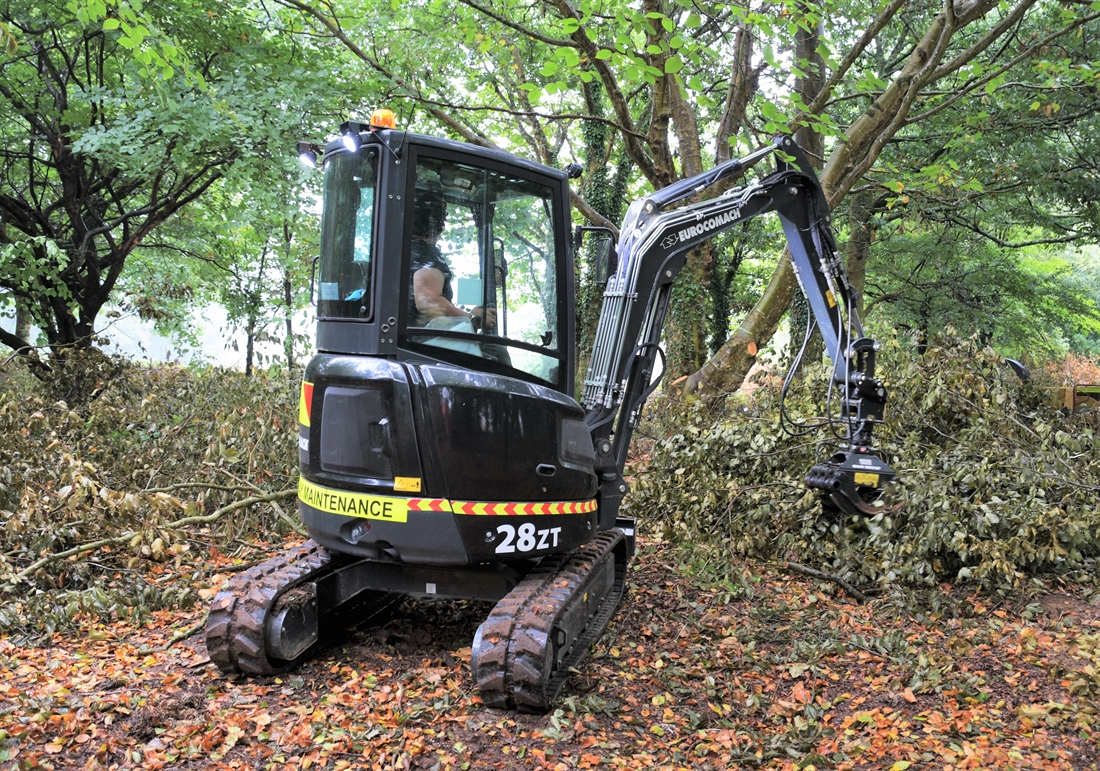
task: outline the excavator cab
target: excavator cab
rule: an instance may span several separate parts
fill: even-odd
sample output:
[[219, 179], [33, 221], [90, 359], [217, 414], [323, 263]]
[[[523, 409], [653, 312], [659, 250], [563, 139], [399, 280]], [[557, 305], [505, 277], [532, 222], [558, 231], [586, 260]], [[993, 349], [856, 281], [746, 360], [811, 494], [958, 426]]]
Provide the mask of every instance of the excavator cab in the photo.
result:
[[[564, 174], [499, 153], [408, 133], [384, 130], [367, 133], [353, 153], [341, 142], [332, 143], [325, 151], [323, 217], [316, 300], [319, 350], [326, 353], [393, 357], [406, 362], [442, 361], [472, 370], [515, 378], [565, 393], [572, 385], [572, 293], [559, 287], [558, 276], [571, 276], [572, 258], [568, 242], [568, 190]], [[434, 274], [430, 281], [416, 276], [422, 270]]]

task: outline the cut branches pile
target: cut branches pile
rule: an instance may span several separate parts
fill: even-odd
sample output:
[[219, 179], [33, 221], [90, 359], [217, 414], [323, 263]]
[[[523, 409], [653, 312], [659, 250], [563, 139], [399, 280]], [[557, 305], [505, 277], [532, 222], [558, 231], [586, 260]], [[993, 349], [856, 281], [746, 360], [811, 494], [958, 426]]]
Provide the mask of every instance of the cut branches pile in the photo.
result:
[[297, 381], [284, 375], [247, 379], [239, 374], [216, 370], [193, 372], [171, 367], [130, 368], [95, 400], [74, 408], [25, 379], [7, 377], [0, 388], [0, 600], [0, 629], [40, 633], [73, 627], [84, 614], [108, 619], [119, 615], [140, 618], [155, 609], [191, 606], [211, 564], [226, 564], [242, 542], [299, 532], [300, 525], [279, 505], [295, 497], [293, 406]]
[[[839, 438], [825, 447], [780, 433], [774, 417], [778, 393], [766, 386], [755, 391], [751, 403], [735, 396], [720, 416], [693, 407], [649, 429], [664, 435], [638, 475], [628, 509], [656, 518], [667, 537], [684, 541], [718, 541], [739, 555], [779, 562], [796, 553], [799, 564], [837, 576], [858, 588], [861, 583], [934, 584], [941, 580], [976, 579], [989, 586], [1012, 587], [1034, 574], [1088, 572], [1100, 556], [1100, 513], [1095, 506], [1100, 487], [1100, 416], [1095, 411], [1066, 416], [1044, 403], [1050, 395], [1031, 385], [1021, 383], [1002, 358], [974, 341], [945, 335], [919, 356], [893, 341], [880, 360], [891, 397], [883, 430], [884, 444], [902, 481], [890, 492], [891, 505], [872, 518], [850, 518], [823, 508], [801, 479], [818, 454], [842, 443]], [[828, 405], [809, 396], [827, 392], [828, 372], [823, 368], [809, 374], [791, 391], [786, 408], [815, 423]]]

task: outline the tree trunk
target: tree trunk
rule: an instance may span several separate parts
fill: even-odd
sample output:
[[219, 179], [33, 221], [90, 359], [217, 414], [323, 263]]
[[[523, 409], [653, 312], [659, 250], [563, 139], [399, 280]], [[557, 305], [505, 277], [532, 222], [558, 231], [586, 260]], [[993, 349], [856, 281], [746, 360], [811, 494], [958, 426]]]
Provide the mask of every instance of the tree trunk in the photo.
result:
[[[799, 24], [796, 33], [795, 57], [799, 65], [799, 74], [795, 83], [795, 89], [805, 104], [810, 104], [816, 99], [826, 82], [826, 65], [818, 50], [821, 42], [822, 22], [820, 18], [815, 19], [808, 16], [813, 12], [813, 8], [801, 3], [798, 8], [802, 12], [806, 25]], [[799, 126], [794, 133], [794, 141], [804, 151], [815, 170], [820, 171], [824, 163], [824, 137], [810, 126]]]
[[709, 290], [713, 283], [715, 264], [713, 243], [709, 242], [696, 247], [689, 252], [684, 268], [676, 279], [670, 297], [668, 314], [669, 320], [665, 327], [666, 383], [697, 370], [706, 362], [709, 355], [708, 338], [713, 317]]
[[284, 349], [288, 368], [288, 372], [292, 372], [295, 366], [293, 331], [293, 299], [290, 269], [287, 265], [284, 269], [284, 297], [285, 331]]
[[684, 386], [684, 394], [696, 392], [709, 396], [727, 395], [736, 391], [755, 362], [758, 351], [773, 335], [796, 286], [796, 281], [788, 255], [785, 251], [761, 298], [726, 343], [704, 366], [689, 377]]
[[15, 301], [16, 314], [14, 335], [22, 340], [30, 342], [30, 338], [32, 325], [32, 315], [26, 301], [16, 296]]
[[873, 238], [871, 227], [875, 190], [864, 190], [850, 197], [849, 222], [849, 238], [843, 249], [847, 271], [854, 294], [857, 309], [862, 318], [864, 310], [864, 299], [863, 294], [866, 282], [866, 268]]
[[[799, 7], [806, 23], [797, 26], [795, 54], [800, 74], [796, 81], [795, 87], [804, 104], [811, 104], [817, 97], [826, 83], [825, 63], [818, 50], [821, 41], [822, 25], [820, 18], [814, 19], [810, 16], [814, 10], [803, 3]], [[819, 172], [824, 163], [824, 137], [809, 126], [801, 126], [794, 133], [794, 141], [804, 151], [815, 170]], [[802, 347], [810, 310], [808, 303], [798, 300], [800, 293], [791, 307], [789, 321], [790, 333], [789, 350], [792, 361]], [[802, 364], [819, 362], [824, 354], [824, 340], [819, 330], [814, 326], [802, 360]], [[794, 374], [798, 377], [802, 366]]]
[[[917, 96], [929, 83], [956, 70], [947, 66], [942, 73], [938, 71], [951, 36], [996, 6], [995, 0], [967, 0], [949, 5], [932, 19], [921, 40], [913, 49], [904, 67], [870, 107], [851, 124], [827, 160], [820, 175], [820, 182], [831, 207], [835, 206], [872, 165], [886, 145], [903, 125]], [[756, 352], [770, 340], [796, 286], [788, 256], [785, 252], [761, 298], [732, 337], [706, 365], [688, 378], [684, 387], [684, 394], [698, 392], [705, 396], [717, 396], [733, 392], [740, 386], [756, 359]], [[1023, 0], [1012, 12], [1019, 15], [1036, 0]]]
[[251, 377], [253, 368], [253, 363], [255, 340], [255, 333], [256, 323], [255, 314], [250, 312], [248, 319], [246, 331], [246, 356], [245, 377]]

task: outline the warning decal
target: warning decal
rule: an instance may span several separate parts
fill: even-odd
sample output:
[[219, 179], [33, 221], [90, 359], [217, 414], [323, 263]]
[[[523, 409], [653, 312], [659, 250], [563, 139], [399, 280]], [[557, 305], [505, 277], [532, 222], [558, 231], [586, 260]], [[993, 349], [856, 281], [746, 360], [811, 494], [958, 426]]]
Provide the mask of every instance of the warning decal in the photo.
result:
[[299, 500], [310, 507], [333, 514], [369, 519], [397, 522], [407, 522], [407, 514], [412, 501], [407, 498], [381, 496], [328, 489], [316, 485], [301, 477], [299, 482], [298, 493]]
[[314, 384], [302, 381], [300, 392], [299, 415], [299, 423], [306, 427], [310, 427], [312, 399]]
[[597, 500], [548, 502], [461, 502], [444, 499], [412, 498], [378, 495], [339, 490], [319, 486], [301, 476], [298, 488], [299, 501], [311, 507], [331, 514], [395, 522], [408, 522], [408, 512], [440, 512], [479, 516], [528, 516], [584, 514], [597, 510]]

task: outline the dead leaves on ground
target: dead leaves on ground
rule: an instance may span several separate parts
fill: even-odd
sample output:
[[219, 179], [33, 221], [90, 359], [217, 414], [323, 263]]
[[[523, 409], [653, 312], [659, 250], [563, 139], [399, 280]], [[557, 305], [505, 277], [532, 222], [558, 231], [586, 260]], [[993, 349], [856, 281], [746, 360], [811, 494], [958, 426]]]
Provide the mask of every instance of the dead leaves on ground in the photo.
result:
[[218, 769], [572, 769], [576, 768], [715, 769], [754, 767], [785, 769], [1098, 769], [1096, 704], [1100, 697], [1100, 607], [1072, 588], [1055, 591], [1031, 605], [1023, 599], [1002, 602], [944, 586], [917, 599], [881, 598], [863, 607], [829, 594], [831, 587], [777, 573], [754, 576], [746, 568], [734, 582], [686, 578], [684, 566], [650, 543], [639, 555], [630, 596], [610, 630], [567, 687], [559, 710], [541, 717], [491, 711], [481, 706], [468, 672], [469, 642], [478, 608], [447, 612], [445, 606], [407, 606], [383, 633], [361, 633], [301, 669], [279, 678], [226, 680], [207, 662], [200, 638], [163, 650], [171, 635], [198, 622], [199, 615], [159, 613], [145, 626], [87, 624], [83, 635], [54, 636], [49, 647], [25, 647], [0, 637], [0, 767], [15, 769], [207, 768]]

